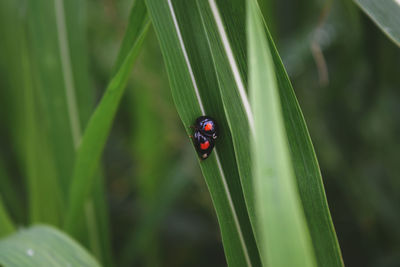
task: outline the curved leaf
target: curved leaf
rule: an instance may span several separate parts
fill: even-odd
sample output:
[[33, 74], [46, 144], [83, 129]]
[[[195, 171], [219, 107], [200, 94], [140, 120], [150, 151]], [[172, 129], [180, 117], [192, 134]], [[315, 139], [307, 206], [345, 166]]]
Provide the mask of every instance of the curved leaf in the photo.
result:
[[70, 266], [95, 267], [100, 266], [96, 260], [82, 247], [68, 236], [52, 227], [46, 226], [35, 226], [25, 230], [21, 230], [17, 233], [7, 238], [0, 241], [0, 265], [6, 267], [16, 267], [20, 266], [29, 267], [45, 266], [60, 267]]
[[77, 152], [69, 194], [69, 204], [67, 214], [65, 219], [64, 228], [70, 233], [75, 233], [77, 227], [75, 223], [83, 210], [84, 204], [92, 189], [95, 179], [94, 175], [97, 169], [102, 152], [123, 93], [133, 65], [139, 52], [148, 28], [149, 22], [144, 5], [142, 0], [135, 2], [132, 9], [131, 18], [118, 60], [117, 59], [116, 70], [100, 102], [92, 116], [85, 130], [81, 143]]

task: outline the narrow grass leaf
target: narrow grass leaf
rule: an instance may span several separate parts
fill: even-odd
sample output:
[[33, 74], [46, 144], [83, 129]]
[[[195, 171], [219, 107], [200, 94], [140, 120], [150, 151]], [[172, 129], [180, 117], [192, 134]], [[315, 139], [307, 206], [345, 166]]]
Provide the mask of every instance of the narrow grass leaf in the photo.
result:
[[[123, 62], [118, 66], [115, 74], [112, 78], [100, 102], [90, 120], [85, 130], [79, 150], [78, 148], [69, 194], [69, 204], [64, 226], [67, 231], [73, 235], [76, 231], [76, 227], [75, 222], [83, 210], [85, 202], [93, 187], [94, 181], [94, 175], [97, 169], [101, 155], [120, 101], [122, 96], [134, 62], [139, 52], [148, 28], [149, 24], [140, 21], [147, 16], [140, 16], [138, 20], [131, 20], [128, 28], [133, 26], [136, 22], [144, 26], [134, 33], [136, 38], [129, 38], [130, 48]], [[147, 11], [135, 2], [132, 13], [137, 8], [141, 8], [142, 12]]]
[[[39, 0], [27, 2], [26, 28], [27, 38], [27, 48], [29, 54], [34, 92], [33, 96], [37, 117], [33, 123], [39, 127], [50, 157], [52, 157], [52, 165], [48, 164], [60, 186], [61, 198], [65, 201], [75, 153], [74, 144], [79, 143], [79, 117], [76, 105], [75, 89], [70, 62], [71, 55], [68, 43], [68, 35], [66, 29], [64, 6], [61, 0], [48, 2], [48, 1]], [[35, 190], [45, 189], [44, 185], [40, 185]]]
[[255, 132], [252, 150], [254, 169], [254, 178], [256, 209], [258, 214], [257, 229], [260, 236], [264, 262], [269, 266], [316, 266], [312, 243], [309, 234], [299, 194], [292, 164], [284, 125], [281, 105], [272, 58], [269, 51], [268, 44], [264, 30], [261, 13], [255, 1], [248, 0], [247, 11], [247, 23], [249, 67], [249, 88], [254, 114]]
[[[75, 94], [75, 99], [70, 99], [68, 105], [76, 108], [69, 111], [70, 117], [75, 114], [78, 115], [78, 122], [74, 127], [79, 130], [80, 128], [78, 142], [74, 141], [75, 149], [77, 144], [79, 145], [82, 136], [82, 132], [86, 125], [94, 108], [95, 100], [93, 87], [90, 80], [89, 67], [89, 59], [87, 35], [87, 30], [88, 26], [87, 19], [89, 13], [87, 1], [75, 0], [61, 0], [62, 6], [56, 7], [54, 11], [56, 12], [57, 27], [64, 26], [65, 28], [62, 27], [62, 32], [58, 32], [58, 37], [60, 49], [59, 52], [64, 54], [61, 58], [65, 67], [62, 68], [71, 74], [64, 73], [64, 84], [66, 84], [68, 75], [73, 83], [72, 85], [75, 91], [67, 94]], [[60, 48], [65, 47], [69, 49], [67, 52]], [[60, 45], [60, 39], [66, 42]], [[60, 11], [64, 11], [64, 15], [60, 14]], [[64, 22], [60, 21], [63, 16]], [[71, 121], [77, 120], [70, 118]], [[56, 6], [61, 5], [58, 2]], [[66, 37], [60, 37], [66, 34]], [[71, 178], [70, 172], [68, 178]], [[65, 56], [69, 55], [69, 59]], [[69, 66], [70, 70], [66, 70]]]
[[339, 245], [331, 217], [326, 197], [323, 183], [318, 163], [311, 139], [302, 113], [287, 73], [266, 25], [264, 29], [268, 40], [268, 44], [273, 60], [278, 87], [285, 127], [291, 155], [292, 164], [296, 177], [302, 203], [306, 217], [308, 226], [311, 236], [318, 265], [321, 266], [344, 266]]
[[170, 82], [173, 98], [179, 114], [188, 134], [193, 134], [189, 127], [197, 117], [206, 114], [215, 118], [219, 124], [221, 132], [214, 151], [208, 159], [200, 162], [200, 166], [209, 189], [216, 212], [220, 227], [225, 253], [229, 266], [260, 266], [260, 260], [244, 202], [234, 155], [230, 133], [219, 92], [218, 85], [207, 40], [196, 3], [192, 1], [167, 1], [163, 2], [152, 0], [146, 0], [147, 7], [159, 40]]
[[23, 125], [23, 131], [30, 134], [23, 139], [23, 145], [26, 150], [23, 155], [27, 180], [29, 199], [28, 198], [30, 218], [30, 222], [44, 222], [59, 226], [62, 218], [63, 202], [63, 196], [58, 179], [56, 163], [52, 151], [52, 145], [47, 138], [47, 134], [43, 134], [41, 119], [40, 121], [42, 111], [39, 102], [40, 95], [34, 81], [35, 71], [32, 60], [29, 56], [28, 47], [28, 41], [23, 37], [18, 51], [21, 55], [20, 62], [21, 66], [20, 71], [24, 77], [22, 87], [24, 91], [22, 100], [24, 104], [23, 106], [25, 118]]
[[245, 33], [244, 28], [245, 18], [244, 13], [245, 7], [243, 1], [231, 1], [229, 5], [225, 5], [222, 1], [207, 0], [209, 1], [197, 1], [198, 6], [202, 19], [202, 24], [207, 34], [208, 45], [211, 52], [214, 68], [217, 78], [222, 101], [227, 120], [232, 137], [237, 166], [250, 220], [254, 230], [256, 219], [252, 181], [250, 143], [250, 136], [254, 134], [254, 120], [247, 93], [247, 71], [243, 69], [247, 66], [246, 59], [245, 44], [239, 41], [245, 41], [240, 34]]
[[370, 0], [353, 0], [374, 22], [397, 46], [400, 46], [400, 0], [382, 0], [378, 1]]
[[68, 236], [56, 229], [48, 226], [34, 226], [23, 230], [0, 241], [0, 265], [7, 267], [15, 267], [22, 266], [26, 267], [47, 266], [57, 267], [74, 266], [96, 267], [100, 266], [96, 260], [82, 247]]

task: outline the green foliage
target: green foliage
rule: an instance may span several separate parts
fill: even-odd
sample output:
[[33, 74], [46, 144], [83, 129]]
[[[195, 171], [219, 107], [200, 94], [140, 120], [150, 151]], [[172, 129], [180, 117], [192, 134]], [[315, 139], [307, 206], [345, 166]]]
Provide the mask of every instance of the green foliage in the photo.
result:
[[[379, 266], [398, 265], [396, 245], [400, 241], [398, 206], [399, 184], [395, 178], [399, 172], [397, 135], [400, 123], [396, 116], [398, 109], [398, 51], [351, 1], [334, 1], [300, 4], [292, 0], [260, 1], [261, 11], [254, 0], [144, 0], [98, 1], [60, 0], [50, 1], [0, 1], [0, 165], [0, 266], [6, 266], [82, 266], [214, 266], [296, 266], [344, 266], [329, 209], [319, 166], [304, 116], [316, 146], [338, 235], [347, 265]], [[374, 1], [354, 0], [394, 43], [399, 44], [398, 23], [399, 6], [395, 0], [384, 1], [378, 5]], [[217, 119], [220, 132], [214, 151], [207, 160], [199, 160], [190, 140], [194, 120], [205, 113]], [[64, 231], [45, 226], [31, 226], [26, 231], [16, 228], [44, 222]]]
[[0, 241], [0, 265], [7, 267], [28, 266], [34, 267], [39, 266], [76, 266], [95, 267], [100, 266], [99, 264], [84, 248], [69, 237], [55, 228], [47, 226], [35, 226], [27, 229], [21, 230], [15, 234]]
[[[229, 7], [219, 8], [213, 0], [208, 2], [200, 1], [197, 6], [190, 4], [156, 6], [159, 13], [153, 17], [161, 20], [161, 14], [170, 13], [160, 24], [158, 32], [162, 46], [167, 46], [163, 49], [167, 66], [171, 66], [169, 73], [175, 102], [185, 125], [190, 125], [190, 119], [195, 118], [206, 110], [213, 106], [222, 105], [227, 118], [220, 118], [221, 112], [205, 112], [212, 116], [217, 116], [218, 120], [222, 122], [222, 129], [229, 129], [232, 137], [238, 171], [252, 224], [256, 226], [253, 198], [249, 137], [254, 134], [252, 114], [249, 108], [244, 81], [247, 80], [247, 64], [244, 51], [246, 51], [245, 41], [241, 35], [240, 20], [245, 18], [240, 13], [242, 2], [231, 2], [231, 11]], [[341, 258], [340, 253], [324, 195], [319, 193], [323, 190], [321, 179], [310, 140], [290, 84], [277, 54], [274, 49], [275, 64], [279, 67], [278, 75], [279, 84], [283, 92], [282, 100], [285, 105], [285, 115], [297, 117], [295, 121], [288, 122], [288, 128], [298, 128], [302, 129], [293, 140], [291, 150], [295, 159], [299, 159], [312, 172], [306, 173], [296, 165], [296, 176], [299, 181], [310, 179], [309, 183], [300, 183], [308, 186], [312, 184], [316, 187], [310, 190], [303, 189], [306, 208], [310, 216], [309, 224], [316, 239], [315, 248], [319, 253], [318, 258], [322, 263], [326, 261], [341, 266]], [[308, 237], [305, 224], [301, 222], [302, 206], [300, 199], [296, 199], [297, 183], [282, 190], [289, 195], [279, 194], [284, 199], [290, 199], [292, 207], [288, 209], [289, 216], [294, 209], [299, 214], [294, 221], [299, 221], [299, 228], [294, 227], [299, 235], [303, 235], [303, 240], [296, 246], [300, 250], [297, 255], [303, 254], [301, 242], [307, 243]], [[162, 35], [170, 30], [175, 30], [177, 36], [172, 45], [171, 36], [167, 38]], [[200, 106], [200, 110], [190, 116], [188, 104]], [[213, 79], [208, 79], [208, 84], [202, 84], [202, 73], [209, 73], [208, 77], [216, 77], [212, 85]], [[281, 230], [289, 236], [280, 239], [287, 240], [296, 239], [293, 232]], [[215, 88], [220, 88], [220, 96], [214, 93], [211, 98], [207, 98], [208, 90], [215, 92]], [[315, 213], [310, 206], [317, 206], [321, 213], [312, 217]], [[225, 247], [229, 263], [230, 254], [239, 255], [229, 251], [230, 247]], [[209, 188], [211, 193], [218, 188], [208, 182]], [[300, 152], [309, 150], [308, 154], [299, 154], [298, 146], [302, 148]], [[268, 203], [281, 202], [283, 200], [269, 199]], [[221, 228], [224, 229], [224, 218], [219, 220]], [[208, 168], [203, 166], [203, 173], [208, 181], [206, 173]], [[237, 199], [236, 203], [243, 206], [243, 200]], [[225, 158], [233, 152], [222, 154], [221, 158]], [[220, 148], [224, 146], [219, 144], [217, 156], [221, 154]], [[246, 250], [242, 249], [243, 257], [246, 258]], [[235, 15], [226, 16], [223, 12]], [[314, 261], [311, 255], [309, 263]], [[273, 247], [275, 243], [273, 242], [268, 247]], [[201, 21], [203, 29], [198, 26]], [[239, 195], [232, 194], [234, 199]], [[214, 70], [216, 74], [212, 74], [210, 70]], [[226, 119], [228, 126], [223, 124]], [[293, 222], [288, 217], [288, 223]], [[289, 168], [281, 167], [284, 171]], [[223, 209], [228, 210], [229, 205]], [[214, 199], [215, 204], [219, 199]], [[230, 52], [234, 57], [230, 58]], [[278, 232], [275, 228], [272, 232]], [[318, 236], [323, 233], [324, 237]], [[231, 264], [237, 263], [232, 260]], [[228, 232], [227, 236], [233, 234]], [[203, 38], [198, 37], [204, 34]]]

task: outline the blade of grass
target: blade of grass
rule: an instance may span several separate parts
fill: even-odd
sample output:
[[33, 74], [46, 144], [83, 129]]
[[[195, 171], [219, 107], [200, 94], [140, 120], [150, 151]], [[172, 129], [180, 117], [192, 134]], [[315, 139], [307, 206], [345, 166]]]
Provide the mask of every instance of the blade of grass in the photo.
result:
[[[64, 15], [63, 6], [60, 0], [50, 2], [42, 0], [27, 2], [27, 19], [26, 23], [28, 47], [34, 81], [34, 96], [37, 102], [35, 105], [37, 110], [37, 116], [41, 118], [40, 123], [38, 119], [33, 123], [40, 126], [42, 135], [46, 136], [45, 140], [54, 164], [54, 176], [60, 184], [62, 200], [66, 201], [67, 187], [69, 181], [75, 153], [74, 142], [79, 142], [75, 127], [79, 129], [78, 117], [78, 113], [76, 109], [75, 90], [75, 85], [72, 76], [70, 61], [70, 52], [67, 43], [68, 43], [64, 16], [60, 16], [59, 13]], [[36, 189], [40, 190], [41, 186]]]
[[24, 230], [22, 230], [15, 234], [7, 238], [0, 241], [0, 265], [9, 267], [24, 266], [28, 267], [32, 266], [51, 266], [55, 267], [68, 266], [79, 266], [96, 267], [100, 266], [96, 260], [82, 247], [68, 236], [56, 229], [48, 226], [35, 226]]
[[[65, 22], [60, 24], [65, 24], [66, 37], [67, 43], [62, 45], [70, 49], [65, 54], [70, 56], [69, 65], [68, 62], [63, 63], [66, 67], [70, 66], [71, 70], [69, 70], [71, 79], [74, 83], [72, 85], [75, 89], [75, 100], [71, 98], [71, 102], [75, 102], [76, 104], [71, 103], [70, 106], [76, 106], [76, 109], [71, 111], [70, 114], [78, 113], [79, 117], [79, 124], [74, 127], [80, 128], [78, 141], [80, 142], [82, 131], [85, 127], [94, 108], [94, 92], [91, 85], [89, 71], [89, 57], [87, 41], [87, 19], [89, 11], [87, 7], [87, 1], [75, 0], [62, 0]], [[63, 61], [68, 61], [68, 59], [64, 59]], [[58, 32], [58, 36], [62, 33]], [[64, 79], [64, 83], [66, 83], [66, 79]]]
[[302, 203], [306, 217], [308, 226], [311, 236], [317, 261], [319, 266], [344, 266], [343, 260], [328, 206], [323, 183], [319, 166], [313, 146], [304, 118], [292, 86], [276, 47], [266, 25], [265, 30], [274, 64], [276, 77], [278, 86], [287, 137], [291, 154], [292, 164], [296, 177]]
[[[83, 210], [84, 204], [92, 189], [94, 182], [94, 175], [97, 169], [101, 155], [120, 101], [124, 91], [132, 67], [139, 52], [148, 28], [149, 24], [147, 16], [139, 16], [133, 18], [129, 24], [127, 32], [131, 33], [129, 29], [137, 23], [143, 26], [132, 32], [136, 38], [126, 37], [124, 41], [129, 43], [130, 48], [120, 65], [116, 67], [117, 71], [113, 76], [100, 102], [92, 116], [85, 130], [79, 150], [78, 148], [69, 194], [69, 203], [66, 217], [64, 227], [68, 232], [74, 235], [76, 230], [75, 222]], [[132, 9], [132, 13], [136, 12], [135, 8], [141, 10], [138, 12], [146, 12], [143, 6], [137, 3], [141, 1], [137, 1]]]
[[268, 44], [263, 27], [262, 17], [255, 0], [247, 0], [247, 23], [249, 67], [249, 88], [254, 114], [255, 134], [252, 149], [256, 208], [258, 216], [257, 230], [259, 231], [261, 244], [263, 251], [264, 263], [270, 266], [317, 266], [312, 245], [298, 191], [290, 156], [281, 107], [272, 58], [269, 51]]
[[254, 192], [252, 182], [252, 166], [250, 148], [250, 137], [254, 135], [254, 120], [247, 94], [247, 70], [243, 70], [247, 65], [244, 39], [240, 34], [245, 32], [244, 27], [244, 1], [231, 1], [229, 5], [222, 4], [222, 9], [217, 5], [224, 1], [217, 2], [213, 0], [207, 1], [196, 1], [202, 17], [202, 24], [207, 34], [208, 45], [212, 55], [212, 59], [218, 82], [218, 86], [221, 96], [229, 128], [232, 134], [233, 147], [242, 188], [252, 228], [258, 245], [258, 235], [256, 232], [256, 214], [254, 200]]
[[81, 135], [81, 131], [79, 119], [79, 113], [77, 105], [76, 96], [76, 92], [74, 78], [72, 70], [70, 53], [66, 23], [65, 13], [64, 8], [64, 0], [55, 0], [54, 3], [55, 15], [55, 19], [57, 27], [57, 31], [59, 51], [65, 91], [68, 114], [72, 138], [75, 150], [78, 146], [80, 141]]
[[53, 177], [57, 177], [56, 165], [54, 159], [51, 149], [51, 145], [42, 133], [41, 124], [39, 118], [41, 113], [37, 98], [39, 94], [34, 86], [33, 76], [34, 68], [30, 59], [27, 46], [27, 42], [24, 38], [20, 45], [21, 61], [21, 71], [24, 77], [23, 81], [24, 95], [24, 105], [26, 120], [24, 131], [29, 134], [25, 141], [26, 151], [26, 172], [28, 180], [29, 204], [30, 218], [31, 222], [47, 222], [55, 225], [59, 225], [61, 220], [63, 207], [62, 198], [62, 194], [58, 182], [59, 181]]
[[221, 134], [217, 142], [217, 147], [208, 159], [200, 162], [200, 166], [210, 192], [217, 215], [228, 265], [233, 266], [260, 266], [258, 251], [250, 225], [244, 202], [232, 147], [229, 129], [226, 121], [220, 96], [217, 87], [217, 83], [210, 58], [210, 52], [207, 47], [207, 41], [204, 30], [201, 26], [201, 19], [194, 1], [169, 1], [163, 2], [148, 0], [146, 3], [160, 43], [170, 82], [173, 98], [179, 114], [188, 134], [192, 134], [189, 127], [199, 115], [206, 114], [216, 118], [220, 126]]
[[383, 0], [379, 1], [369, 0], [353, 0], [374, 22], [385, 34], [390, 39], [398, 46], [400, 46], [400, 2], [397, 0]]

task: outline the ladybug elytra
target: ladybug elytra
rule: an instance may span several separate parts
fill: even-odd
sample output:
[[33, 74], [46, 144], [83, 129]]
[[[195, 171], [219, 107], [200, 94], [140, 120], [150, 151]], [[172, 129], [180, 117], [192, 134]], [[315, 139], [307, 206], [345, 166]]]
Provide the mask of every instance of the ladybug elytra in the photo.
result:
[[218, 136], [218, 129], [215, 120], [208, 116], [202, 116], [197, 118], [194, 126], [191, 127], [196, 131], [192, 137], [196, 149], [200, 155], [202, 159], [208, 158], [211, 153], [214, 146], [214, 141]]

